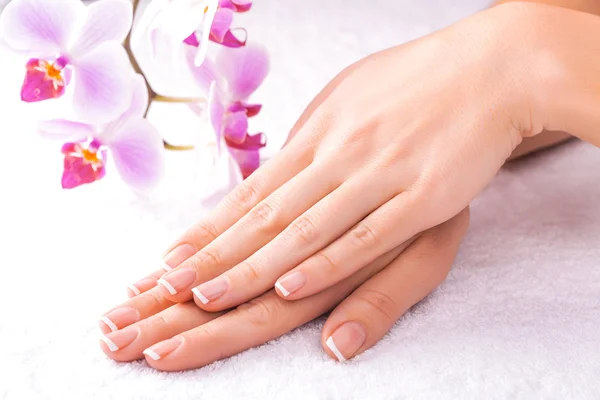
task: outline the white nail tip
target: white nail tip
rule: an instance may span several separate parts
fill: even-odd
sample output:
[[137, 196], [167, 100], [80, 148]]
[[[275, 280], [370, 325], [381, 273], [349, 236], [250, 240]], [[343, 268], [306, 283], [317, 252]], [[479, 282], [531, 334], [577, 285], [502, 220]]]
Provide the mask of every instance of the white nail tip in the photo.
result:
[[290, 292], [285, 289], [282, 284], [278, 281], [275, 283], [275, 287], [282, 293], [284, 297], [286, 297], [290, 295]]
[[173, 295], [177, 294], [177, 292], [173, 286], [170, 283], [163, 279], [159, 279], [157, 282], [157, 283], [162, 285], [168, 290], [171, 295]]
[[128, 288], [137, 296], [141, 294], [140, 290], [135, 286], [135, 285], [132, 284], [128, 285]]
[[108, 347], [111, 352], [113, 352], [119, 350], [118, 346], [116, 346], [116, 344], [107, 337], [103, 335], [100, 338]]
[[163, 261], [162, 268], [162, 269], [166, 271], [167, 272], [168, 272], [172, 270], [173, 270], [173, 268], [169, 266], [169, 265], [164, 262]]
[[326, 343], [327, 347], [331, 350], [338, 359], [341, 363], [342, 362], [346, 361], [345, 357], [342, 354], [338, 349], [335, 344], [332, 337], [331, 336], [327, 339]]
[[147, 355], [151, 358], [156, 361], [157, 360], [158, 360], [162, 357], [151, 349], [149, 348], [143, 351], [144, 352], [142, 353]]
[[118, 330], [118, 327], [108, 318], [104, 316], [100, 320], [108, 326], [112, 332], [114, 332]]
[[204, 296], [201, 293], [197, 288], [193, 288], [192, 291], [204, 305], [209, 303], [209, 300]]

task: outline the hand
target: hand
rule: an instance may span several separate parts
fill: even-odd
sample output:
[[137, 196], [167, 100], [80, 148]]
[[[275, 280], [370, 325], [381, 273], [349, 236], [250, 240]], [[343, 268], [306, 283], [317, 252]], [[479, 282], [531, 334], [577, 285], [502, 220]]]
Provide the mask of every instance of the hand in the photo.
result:
[[468, 209], [449, 221], [421, 234], [413, 241], [406, 243], [383, 255], [347, 279], [315, 295], [293, 302], [283, 300], [272, 290], [232, 311], [212, 313], [200, 309], [191, 302], [175, 304], [164, 298], [158, 288], [154, 288], [130, 300], [107, 314], [119, 330], [109, 333], [108, 325], [101, 324], [104, 334], [101, 345], [107, 356], [118, 361], [132, 361], [145, 356], [150, 365], [156, 369], [170, 371], [200, 367], [276, 338], [334, 308], [323, 328], [321, 339], [322, 346], [332, 358], [342, 361], [361, 353], [375, 344], [410, 307], [422, 299], [441, 283], [449, 271], [468, 224]]
[[[493, 177], [520, 141], [522, 132], [537, 131], [532, 127], [529, 70], [526, 48], [510, 44], [525, 40], [520, 30], [526, 21], [515, 12], [529, 7], [505, 5], [481, 13], [444, 30], [411, 43], [376, 54], [351, 67], [330, 88], [329, 92], [301, 124], [298, 133], [278, 155], [248, 179], [219, 205], [215, 212], [180, 238], [166, 257], [166, 264], [176, 268], [159, 279], [161, 295], [174, 302], [191, 300], [193, 288], [195, 302], [206, 311], [226, 310], [260, 295], [277, 283], [278, 294], [289, 299], [297, 299], [312, 295], [339, 282], [415, 235], [453, 217], [471, 201]], [[153, 286], [160, 272], [134, 286], [140, 292]]]

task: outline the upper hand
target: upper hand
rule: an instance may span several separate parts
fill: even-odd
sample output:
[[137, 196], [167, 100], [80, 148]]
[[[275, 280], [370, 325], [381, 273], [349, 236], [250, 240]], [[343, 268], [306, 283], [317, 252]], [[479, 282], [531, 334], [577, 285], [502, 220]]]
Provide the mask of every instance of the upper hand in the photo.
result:
[[[411, 237], [449, 219], [465, 208], [493, 177], [520, 141], [522, 130], [530, 129], [530, 105], [527, 74], [529, 70], [515, 56], [513, 47], [506, 45], [509, 35], [518, 35], [519, 19], [501, 6], [472, 17], [444, 30], [405, 45], [378, 53], [352, 66], [333, 82], [297, 126], [297, 134], [278, 155], [255, 173], [225, 199], [211, 215], [195, 226], [175, 243], [164, 261], [174, 269], [159, 279], [161, 294], [172, 301], [186, 301], [193, 297], [201, 308], [210, 311], [225, 310], [258, 296], [276, 285], [279, 295], [292, 299], [299, 299], [316, 293], [342, 280]], [[135, 286], [140, 292], [154, 284], [160, 273]]]

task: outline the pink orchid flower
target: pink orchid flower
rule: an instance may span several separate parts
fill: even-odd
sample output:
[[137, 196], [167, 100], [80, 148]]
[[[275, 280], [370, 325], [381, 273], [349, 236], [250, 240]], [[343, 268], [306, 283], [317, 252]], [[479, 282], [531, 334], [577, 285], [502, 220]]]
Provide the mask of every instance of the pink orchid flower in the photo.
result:
[[[236, 48], [244, 46], [246, 42], [246, 31], [242, 28], [232, 29], [233, 17], [234, 12], [244, 12], [249, 11], [252, 5], [252, 0], [220, 0], [211, 25], [209, 31], [209, 40], [227, 47]], [[200, 27], [189, 35], [184, 41], [185, 43], [198, 48], [198, 52], [204, 56], [206, 52], [203, 48], [204, 43], [197, 39], [206, 36], [206, 26], [200, 25]], [[233, 33], [235, 30], [242, 31], [244, 37], [240, 39]], [[196, 65], [202, 64], [196, 61]]]
[[162, 174], [163, 166], [163, 142], [157, 130], [143, 116], [148, 104], [148, 93], [143, 78], [137, 74], [133, 87], [133, 94], [129, 99], [130, 107], [114, 121], [104, 125], [97, 126], [66, 120], [54, 120], [42, 122], [39, 127], [40, 134], [48, 138], [66, 140], [61, 152], [65, 155], [62, 185], [66, 190], [104, 178], [108, 153], [114, 158], [115, 166], [125, 183], [137, 190], [149, 190], [157, 184]]
[[208, 107], [210, 124], [215, 131], [219, 152], [224, 141], [229, 151], [240, 167], [243, 177], [247, 177], [259, 167], [260, 161], [259, 150], [266, 145], [266, 136], [261, 133], [252, 135], [248, 134], [248, 118], [252, 117], [259, 113], [261, 105], [248, 103], [248, 99], [255, 90], [262, 84], [269, 70], [269, 61], [267, 51], [261, 46], [249, 45], [239, 49], [224, 49], [219, 52], [215, 62], [207, 58], [201, 67], [197, 67], [193, 70], [196, 81], [202, 90], [209, 92]]
[[177, 57], [184, 41], [197, 30], [201, 32], [197, 37], [198, 45], [198, 51], [196, 57], [196, 64], [200, 66], [206, 55], [207, 43], [210, 39], [210, 29], [219, 6], [218, 0], [153, 0], [148, 5], [134, 30], [133, 40], [138, 43], [144, 40], [148, 40], [152, 54], [155, 58], [162, 58], [167, 55], [174, 59]]
[[252, 0], [153, 0], [145, 10], [135, 31], [141, 34], [135, 36], [136, 41], [142, 40], [146, 31], [151, 42], [150, 46], [154, 55], [162, 57], [164, 53], [171, 52], [172, 58], [176, 58], [179, 53], [180, 46], [183, 42], [198, 49], [195, 58], [195, 65], [200, 66], [206, 57], [208, 40], [229, 47], [241, 47], [245, 45], [245, 30], [241, 28], [237, 29], [244, 32], [244, 38], [238, 38], [231, 27], [234, 12], [247, 12], [252, 6]]
[[131, 67], [126, 53], [121, 44], [130, 29], [132, 18], [132, 7], [127, 0], [105, 0], [86, 7], [80, 0], [13, 0], [6, 7], [0, 18], [0, 35], [13, 50], [32, 56], [26, 66], [26, 74], [21, 93], [22, 101], [34, 102], [61, 97], [73, 79], [73, 107], [81, 119], [92, 122], [102, 122], [114, 119], [125, 110], [131, 91], [130, 83]]

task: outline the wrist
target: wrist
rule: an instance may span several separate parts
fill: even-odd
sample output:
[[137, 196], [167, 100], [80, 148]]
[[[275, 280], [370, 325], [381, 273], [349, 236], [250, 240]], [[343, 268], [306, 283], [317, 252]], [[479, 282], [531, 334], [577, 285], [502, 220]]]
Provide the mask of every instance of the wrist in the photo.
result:
[[597, 130], [600, 125], [600, 18], [595, 15], [563, 8], [530, 2], [511, 2], [493, 8], [505, 25], [498, 34], [510, 49], [510, 63], [514, 64], [510, 74], [511, 78], [512, 90], [507, 101], [511, 103], [510, 114], [513, 126], [517, 127], [522, 138], [536, 135], [545, 130], [566, 132], [600, 146]]
[[537, 31], [529, 60], [532, 66], [532, 82], [531, 105], [532, 125], [536, 127], [532, 130], [530, 135], [538, 134], [542, 130], [563, 131], [599, 145], [596, 131], [600, 125], [600, 18], [590, 14], [553, 7], [541, 7], [535, 24]]

